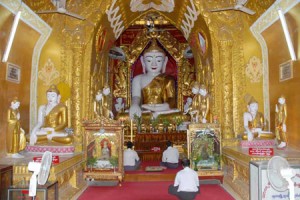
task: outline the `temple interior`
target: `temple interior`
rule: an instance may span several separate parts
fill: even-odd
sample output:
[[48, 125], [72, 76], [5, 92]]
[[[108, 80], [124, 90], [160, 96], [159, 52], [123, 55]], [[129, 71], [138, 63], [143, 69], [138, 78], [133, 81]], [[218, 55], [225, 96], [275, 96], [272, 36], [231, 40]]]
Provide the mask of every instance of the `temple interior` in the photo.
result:
[[[56, 0], [0, 0], [0, 136], [4, 141], [0, 147], [1, 178], [0, 198], [5, 199], [11, 186], [29, 180], [32, 175], [28, 163], [43, 156], [43, 152], [52, 151], [53, 158], [48, 181], [57, 183], [58, 199], [76, 199], [87, 187], [87, 180], [105, 180], [116, 179], [121, 183], [131, 178], [123, 170], [123, 151], [126, 147], [126, 141], [132, 141], [142, 161], [160, 161], [166, 140], [171, 140], [179, 150], [181, 158], [188, 157], [200, 178], [217, 178], [226, 190], [237, 199], [270, 199], [281, 192], [269, 189], [266, 172], [267, 162], [274, 156], [283, 157], [293, 166], [297, 174], [294, 180], [296, 197], [300, 197], [300, 124], [300, 94], [297, 89], [300, 85], [300, 0], [204, 0]], [[154, 98], [155, 93], [144, 95], [144, 83], [148, 70], [143, 59], [154, 44], [161, 50], [166, 58], [163, 73], [173, 81], [174, 89], [166, 89], [173, 99], [169, 101], [170, 109], [163, 109], [156, 118], [156, 109], [164, 103]], [[262, 113], [262, 127], [252, 122], [252, 128], [260, 128], [257, 136], [245, 124], [247, 113], [252, 117], [250, 105], [254, 102], [258, 107], [256, 112]], [[197, 94], [192, 89], [196, 87], [204, 89], [209, 96], [205, 101], [204, 111], [198, 110], [195, 118], [188, 103], [195, 104]], [[130, 117], [137, 93], [144, 103], [141, 116], [135, 113], [134, 117]], [[40, 117], [52, 112], [49, 104], [51, 98], [49, 94], [56, 95], [57, 114], [47, 118]], [[94, 158], [98, 158], [96, 169], [88, 169]], [[11, 169], [11, 177], [5, 179], [5, 169]], [[52, 129], [41, 129], [47, 122]], [[278, 117], [280, 112], [284, 113], [284, 120]], [[142, 77], [138, 85], [136, 77]], [[201, 152], [207, 152], [206, 160]], [[20, 107], [13, 108], [17, 101]], [[278, 99], [284, 99], [286, 103], [281, 103]], [[257, 173], [259, 178], [251, 180]], [[254, 181], [260, 184], [256, 189]], [[160, 88], [166, 87], [158, 82]], [[57, 128], [62, 121], [63, 127]], [[103, 148], [109, 152], [106, 156]]]

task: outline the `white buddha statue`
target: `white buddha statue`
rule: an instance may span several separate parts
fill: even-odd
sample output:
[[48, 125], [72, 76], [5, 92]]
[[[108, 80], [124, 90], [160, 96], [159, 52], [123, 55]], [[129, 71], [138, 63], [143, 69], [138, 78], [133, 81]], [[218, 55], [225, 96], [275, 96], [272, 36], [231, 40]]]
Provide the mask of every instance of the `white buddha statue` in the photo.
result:
[[61, 98], [59, 90], [57, 89], [56, 85], [51, 85], [47, 92], [46, 92], [48, 104], [39, 106], [38, 115], [38, 122], [34, 127], [30, 135], [30, 144], [33, 145], [40, 142], [50, 141], [54, 141], [59, 143], [68, 144], [72, 143], [73, 137], [69, 135], [64, 131], [67, 126], [68, 120], [68, 115], [67, 108], [64, 104], [60, 103], [60, 98]]
[[133, 78], [132, 85], [132, 103], [129, 112], [130, 118], [133, 119], [135, 115], [139, 117], [142, 115], [142, 109], [152, 112], [153, 116], [155, 117], [161, 114], [167, 114], [177, 112], [180, 110], [175, 109], [176, 104], [175, 87], [175, 83], [174, 79], [170, 76], [165, 74], [166, 66], [168, 59], [164, 52], [157, 44], [156, 40], [153, 39], [149, 48], [145, 50], [143, 56], [140, 57], [144, 73], [137, 76]]
[[248, 112], [245, 112], [243, 116], [244, 121], [245, 135], [243, 135], [242, 139], [250, 141], [257, 137], [261, 139], [273, 139], [275, 135], [271, 132], [267, 131], [265, 131], [265, 126], [264, 117], [262, 113], [258, 111], [258, 102], [251, 96], [249, 96], [247, 100], [248, 102], [247, 109], [248, 107]]

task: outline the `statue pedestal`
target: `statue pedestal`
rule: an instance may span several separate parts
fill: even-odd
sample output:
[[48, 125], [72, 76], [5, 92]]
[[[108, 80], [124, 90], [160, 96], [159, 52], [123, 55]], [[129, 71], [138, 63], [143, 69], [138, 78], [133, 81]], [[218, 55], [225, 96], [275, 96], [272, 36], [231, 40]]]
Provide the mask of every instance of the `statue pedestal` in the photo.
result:
[[275, 140], [255, 140], [251, 141], [243, 140], [240, 142], [240, 145], [242, 148], [257, 147], [275, 146]]
[[56, 153], [69, 154], [74, 153], [75, 148], [76, 147], [67, 145], [65, 146], [59, 146], [41, 145], [27, 145], [25, 149], [27, 152], [36, 153], [42, 153], [46, 151], [51, 151], [49, 152]]

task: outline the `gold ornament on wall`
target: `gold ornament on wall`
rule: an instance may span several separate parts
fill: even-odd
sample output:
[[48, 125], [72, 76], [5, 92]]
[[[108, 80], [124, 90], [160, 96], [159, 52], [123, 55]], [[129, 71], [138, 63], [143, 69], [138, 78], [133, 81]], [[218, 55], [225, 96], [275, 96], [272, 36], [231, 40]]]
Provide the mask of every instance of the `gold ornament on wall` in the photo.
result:
[[261, 79], [263, 72], [262, 64], [260, 59], [255, 56], [251, 57], [253, 58], [250, 58], [248, 65], [247, 63], [246, 72], [246, 76], [251, 79], [249, 80], [253, 83], [259, 83]]
[[51, 60], [50, 58], [49, 58], [46, 63], [43, 67], [38, 73], [38, 78], [43, 82], [45, 86], [49, 86], [52, 82], [53, 80], [57, 79], [60, 75], [59, 71], [55, 68], [54, 64]]

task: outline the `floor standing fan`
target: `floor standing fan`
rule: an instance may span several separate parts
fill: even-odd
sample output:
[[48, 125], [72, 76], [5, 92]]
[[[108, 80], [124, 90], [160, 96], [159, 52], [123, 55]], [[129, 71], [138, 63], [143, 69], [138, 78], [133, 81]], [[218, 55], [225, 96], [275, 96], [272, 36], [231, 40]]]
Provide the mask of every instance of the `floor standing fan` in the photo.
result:
[[47, 181], [49, 175], [50, 169], [52, 162], [52, 152], [47, 151], [43, 153], [42, 160], [41, 162], [29, 162], [28, 166], [28, 170], [33, 172], [33, 174], [30, 179], [29, 190], [29, 196], [34, 197], [36, 196], [36, 193], [37, 183], [41, 185], [44, 185]]
[[272, 187], [276, 190], [280, 192], [286, 191], [288, 188], [289, 192], [289, 198], [290, 200], [294, 200], [295, 198], [294, 183], [292, 179], [296, 174], [294, 169], [290, 167], [286, 159], [282, 157], [278, 156], [274, 156], [269, 160], [268, 164], [267, 171], [268, 178]]

